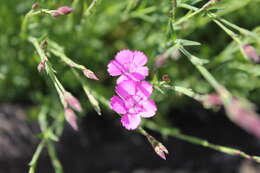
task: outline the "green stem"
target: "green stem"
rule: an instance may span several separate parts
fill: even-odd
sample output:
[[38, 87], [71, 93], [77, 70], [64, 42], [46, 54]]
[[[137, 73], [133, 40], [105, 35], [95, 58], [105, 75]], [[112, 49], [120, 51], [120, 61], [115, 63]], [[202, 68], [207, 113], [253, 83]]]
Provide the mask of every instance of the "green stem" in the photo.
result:
[[[194, 56], [189, 53], [184, 47], [180, 45], [179, 48], [179, 49], [191, 62], [198, 70], [206, 80], [210, 83], [220, 96], [223, 102], [225, 107], [227, 107], [231, 101], [231, 97], [232, 97], [230, 93], [220, 84], [218, 82], [204, 66], [200, 64], [195, 61], [194, 60]], [[197, 58], [196, 56], [195, 58]]]
[[195, 11], [194, 12], [187, 15], [181, 18], [173, 24], [173, 28], [174, 27], [183, 23], [184, 22], [185, 22], [194, 16], [200, 13], [206, 9], [212, 2], [213, 1], [208, 1], [206, 4], [199, 9]]
[[183, 46], [180, 46], [179, 49], [191, 62], [200, 72], [213, 87], [219, 92], [221, 92], [223, 88], [207, 70], [200, 64], [195, 62], [193, 59], [194, 56], [187, 51]]
[[202, 96], [201, 95], [196, 93], [191, 90], [191, 89], [179, 86], [163, 85], [163, 87], [174, 90], [175, 91], [185, 95], [194, 99], [198, 101], [200, 101]]
[[143, 125], [146, 127], [152, 130], [162, 133], [162, 135], [174, 137], [187, 142], [202, 146], [218, 151], [224, 153], [231, 155], [235, 155], [248, 159], [253, 160], [259, 163], [260, 163], [260, 157], [258, 156], [251, 156], [240, 150], [224, 146], [213, 144], [205, 140], [201, 139], [200, 138], [187, 135], [181, 133], [179, 129], [174, 128], [170, 128], [162, 127], [158, 125], [151, 121], [145, 121], [147, 122]]
[[60, 82], [57, 78], [55, 74], [55, 72], [51, 65], [48, 61], [48, 59], [46, 55], [44, 50], [41, 47], [37, 39], [33, 37], [29, 37], [28, 39], [34, 46], [41, 59], [42, 62], [45, 62], [46, 67], [46, 71], [53, 83], [57, 91], [60, 98], [61, 102], [65, 108], [66, 106], [67, 108], [67, 104], [64, 98], [63, 92], [64, 94], [65, 90], [61, 83]]
[[47, 143], [47, 147], [49, 155], [51, 159], [52, 164], [55, 170], [55, 173], [63, 173], [63, 169], [59, 160], [58, 159], [55, 148], [54, 143], [49, 140]]
[[178, 4], [177, 6], [177, 0], [172, 0], [172, 20], [174, 20], [175, 21]]
[[32, 159], [29, 164], [30, 165], [29, 172], [30, 173], [35, 173], [36, 168], [37, 164], [37, 162], [42, 151], [46, 143], [47, 142], [43, 139], [37, 147], [37, 148], [32, 158]]

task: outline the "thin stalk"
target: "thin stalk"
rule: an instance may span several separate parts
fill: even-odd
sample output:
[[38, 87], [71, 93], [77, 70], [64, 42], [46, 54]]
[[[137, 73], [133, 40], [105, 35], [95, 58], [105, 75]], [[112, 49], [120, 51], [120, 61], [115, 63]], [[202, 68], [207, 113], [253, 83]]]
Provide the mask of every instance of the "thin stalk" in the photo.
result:
[[146, 127], [152, 130], [162, 133], [162, 135], [174, 137], [181, 140], [194, 144], [209, 148], [226, 154], [238, 156], [251, 160], [253, 160], [256, 162], [260, 163], [260, 157], [258, 156], [252, 156], [240, 150], [224, 146], [213, 144], [205, 140], [201, 139], [200, 138], [187, 135], [181, 133], [179, 129], [175, 128], [172, 128], [162, 127], [158, 125], [151, 121], [145, 121], [147, 122], [143, 125]]
[[43, 139], [37, 147], [37, 148], [32, 158], [32, 159], [29, 164], [29, 166], [30, 164], [29, 173], [35, 173], [36, 168], [37, 166], [37, 162], [42, 151], [46, 143], [47, 142]]
[[174, 20], [175, 21], [178, 4], [177, 6], [177, 0], [172, 0], [172, 14], [171, 12], [172, 16], [172, 20]]
[[163, 85], [163, 87], [170, 89], [171, 89], [177, 92], [185, 95], [194, 99], [198, 101], [200, 101], [202, 96], [201, 95], [196, 93], [191, 90], [191, 89], [179, 86]]
[[59, 160], [57, 156], [54, 144], [49, 140], [47, 143], [47, 147], [49, 155], [51, 159], [51, 161], [55, 171], [55, 173], [63, 173], [63, 169]]
[[33, 37], [29, 37], [28, 39], [34, 46], [41, 59], [42, 62], [45, 62], [46, 67], [46, 71], [48, 75], [52, 81], [57, 91], [60, 98], [61, 102], [65, 108], [66, 106], [67, 108], [67, 104], [65, 100], [64, 101], [64, 96], [63, 94], [65, 91], [64, 87], [62, 85], [57, 78], [54, 70], [51, 66], [52, 65], [48, 62], [48, 58], [45, 53], [45, 52], [41, 47], [37, 39]]
[[176, 21], [173, 25], [173, 27], [174, 27], [183, 23], [184, 22], [185, 22], [194, 16], [200, 13], [206, 9], [212, 2], [213, 1], [208, 1], [207, 3], [197, 10], [192, 13], [185, 16]]
[[201, 64], [194, 62], [193, 58], [194, 56], [187, 51], [183, 46], [180, 46], [179, 49], [191, 62], [201, 73], [206, 79], [217, 91], [221, 92], [223, 88], [211, 74], [204, 68]]

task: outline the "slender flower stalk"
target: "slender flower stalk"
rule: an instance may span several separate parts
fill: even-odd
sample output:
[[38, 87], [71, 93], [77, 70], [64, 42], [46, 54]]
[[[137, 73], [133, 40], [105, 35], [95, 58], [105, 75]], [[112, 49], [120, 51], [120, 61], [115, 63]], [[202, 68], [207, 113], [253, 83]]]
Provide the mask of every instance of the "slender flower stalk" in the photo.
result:
[[183, 134], [179, 129], [175, 128], [164, 127], [155, 123], [151, 121], [146, 121], [144, 124], [145, 127], [152, 130], [159, 132], [164, 136], [171, 136], [184, 141], [194, 144], [209, 148], [229, 155], [239, 156], [246, 159], [256, 161], [254, 162], [260, 163], [260, 157], [258, 156], [252, 156], [244, 152], [237, 149], [219, 145], [214, 144], [200, 138], [187, 135]]
[[73, 68], [75, 68], [81, 70], [84, 75], [85, 76], [90, 79], [97, 80], [99, 80], [100, 79], [96, 76], [94, 72], [82, 65], [75, 62], [71, 59], [64, 53], [64, 49], [55, 42], [50, 40], [49, 39], [49, 44], [50, 50], [54, 55], [58, 57], [65, 63], [69, 66]]

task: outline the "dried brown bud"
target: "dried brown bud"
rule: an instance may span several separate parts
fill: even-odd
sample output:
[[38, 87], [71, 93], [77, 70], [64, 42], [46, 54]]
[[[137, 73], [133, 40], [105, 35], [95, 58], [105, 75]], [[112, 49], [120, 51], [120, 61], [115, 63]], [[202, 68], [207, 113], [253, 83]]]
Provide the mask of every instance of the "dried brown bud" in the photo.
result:
[[168, 74], [164, 74], [162, 77], [162, 80], [168, 83], [172, 81], [171, 80]]
[[35, 3], [33, 4], [31, 9], [35, 11], [36, 10], [40, 7], [39, 3]]

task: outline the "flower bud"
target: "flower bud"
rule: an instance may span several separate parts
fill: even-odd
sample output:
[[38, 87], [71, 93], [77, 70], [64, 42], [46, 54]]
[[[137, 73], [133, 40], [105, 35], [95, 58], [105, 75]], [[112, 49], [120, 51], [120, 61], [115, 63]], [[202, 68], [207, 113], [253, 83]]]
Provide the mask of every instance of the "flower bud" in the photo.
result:
[[60, 7], [57, 9], [52, 11], [51, 14], [53, 17], [57, 17], [61, 15], [66, 15], [72, 12], [74, 9], [66, 6], [62, 6], [64, 7]]
[[145, 135], [152, 146], [157, 155], [161, 157], [162, 159], [166, 160], [166, 154], [168, 154], [169, 153], [167, 149], [162, 143], [157, 140], [152, 136], [148, 134], [145, 134]]
[[92, 71], [88, 69], [84, 69], [83, 72], [83, 73], [87, 78], [95, 80], [100, 80], [98, 78], [94, 73], [93, 71], [92, 73]]
[[53, 17], [57, 17], [61, 15], [57, 10], [55, 10], [51, 12], [51, 14]]
[[244, 45], [242, 48], [245, 54], [249, 59], [250, 60], [255, 63], [260, 63], [260, 58], [256, 50], [253, 46], [249, 45]]
[[45, 61], [41, 61], [38, 65], [37, 68], [38, 72], [43, 72], [45, 69]]
[[31, 9], [35, 11], [36, 10], [40, 7], [39, 3], [34, 3], [31, 8]]
[[212, 108], [220, 106], [223, 104], [221, 99], [219, 95], [217, 93], [213, 93], [211, 94], [203, 95], [200, 101], [201, 101], [203, 105], [207, 108]]
[[171, 80], [168, 74], [164, 74], [162, 77], [162, 80], [168, 83], [172, 81]]
[[249, 103], [245, 101], [243, 101], [237, 98], [233, 98], [230, 104], [227, 106], [226, 111], [229, 116], [236, 124], [250, 133], [256, 136], [256, 137], [260, 138], [260, 119], [256, 112], [255, 111], [253, 106]]
[[58, 8], [57, 11], [62, 14], [65, 15], [70, 13], [75, 9], [65, 6]]
[[77, 98], [76, 98], [70, 93], [66, 91], [64, 94], [64, 98], [66, 102], [70, 107], [79, 112], [82, 112], [81, 104], [80, 103]]
[[67, 122], [71, 125], [72, 128], [76, 131], [78, 130], [77, 119], [77, 117], [73, 110], [72, 110], [69, 108], [65, 108], [64, 111], [65, 118]]

